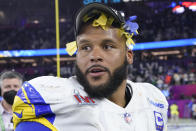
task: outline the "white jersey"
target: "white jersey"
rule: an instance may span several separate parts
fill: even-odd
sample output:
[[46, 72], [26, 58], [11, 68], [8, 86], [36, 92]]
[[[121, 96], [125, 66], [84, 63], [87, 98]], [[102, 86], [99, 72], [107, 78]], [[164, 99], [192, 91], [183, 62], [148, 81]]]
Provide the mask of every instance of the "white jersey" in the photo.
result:
[[132, 91], [132, 98], [124, 109], [107, 99], [100, 100], [89, 98], [87, 94], [83, 89], [83, 88], [78, 82], [75, 77], [68, 78], [59, 78], [51, 76], [42, 76], [25, 83], [21, 89], [16, 96], [13, 108], [14, 114], [14, 122], [15, 126], [22, 121], [35, 121], [40, 123], [55, 131], [55, 130], [62, 131], [79, 131], [77, 130], [84, 131], [167, 131], [167, 118], [168, 104], [164, 96], [159, 89], [150, 84], [146, 83], [135, 83], [128, 80], [127, 83], [131, 85]]

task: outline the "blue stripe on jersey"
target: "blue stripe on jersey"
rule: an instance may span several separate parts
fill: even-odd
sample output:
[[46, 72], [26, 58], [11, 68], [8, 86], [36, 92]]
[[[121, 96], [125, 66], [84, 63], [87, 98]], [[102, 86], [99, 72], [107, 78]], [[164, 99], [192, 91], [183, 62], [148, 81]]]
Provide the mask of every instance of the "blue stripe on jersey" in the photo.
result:
[[39, 123], [35, 122], [22, 122], [20, 123], [19, 123], [15, 130], [16, 131], [52, 131], [50, 129], [43, 125]]
[[[33, 104], [35, 108], [35, 113], [36, 117], [44, 116], [42, 117], [44, 117], [53, 124], [53, 123], [55, 119], [55, 115], [52, 111], [49, 104], [46, 103], [43, 98], [39, 93], [30, 83], [26, 82], [24, 82], [23, 86], [29, 100], [31, 104]], [[20, 91], [17, 95], [26, 103], [27, 103], [27, 101], [23, 93], [21, 92]]]

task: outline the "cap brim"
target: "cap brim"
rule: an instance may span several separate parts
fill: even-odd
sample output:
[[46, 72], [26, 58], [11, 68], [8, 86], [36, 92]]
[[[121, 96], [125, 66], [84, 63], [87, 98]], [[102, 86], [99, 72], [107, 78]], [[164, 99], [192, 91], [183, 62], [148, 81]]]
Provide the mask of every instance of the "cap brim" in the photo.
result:
[[124, 22], [120, 17], [117, 11], [113, 9], [112, 8], [100, 3], [95, 3], [97, 2], [93, 3], [87, 5], [79, 10], [76, 16], [75, 25], [75, 31], [76, 35], [78, 34], [80, 27], [83, 22], [83, 17], [91, 11], [96, 9], [97, 10], [105, 12], [105, 13], [110, 15], [113, 16], [116, 21], [120, 23]]

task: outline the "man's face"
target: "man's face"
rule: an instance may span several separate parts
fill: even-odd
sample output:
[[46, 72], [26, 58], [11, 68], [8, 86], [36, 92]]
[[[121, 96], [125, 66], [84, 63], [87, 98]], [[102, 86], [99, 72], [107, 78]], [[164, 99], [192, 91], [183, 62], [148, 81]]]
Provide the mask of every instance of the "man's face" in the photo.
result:
[[[128, 58], [125, 42], [124, 38], [120, 36], [119, 29], [113, 28], [109, 28], [106, 30], [101, 29], [103, 28], [97, 27], [92, 27], [91, 25], [87, 25], [89, 26], [84, 27], [81, 34], [77, 36], [77, 40], [78, 50], [76, 57], [76, 66], [77, 64], [76, 71], [76, 76], [79, 69], [80, 75], [82, 72], [82, 74], [84, 78], [88, 83], [90, 87], [91, 88], [107, 88], [103, 86], [105, 85], [112, 82], [111, 81], [114, 74], [117, 75], [123, 72], [124, 78], [117, 84], [121, 84], [122, 82], [126, 77], [126, 71], [124, 71], [126, 67]], [[97, 91], [101, 89], [92, 89], [90, 89], [92, 90], [96, 90]], [[84, 86], [83, 84], [84, 88], [87, 88]], [[117, 76], [115, 77], [118, 78]]]
[[13, 90], [18, 91], [22, 85], [22, 83], [19, 79], [15, 78], [10, 78], [12, 79], [5, 79], [2, 81], [1, 90], [1, 95], [2, 97], [4, 93], [8, 91]]

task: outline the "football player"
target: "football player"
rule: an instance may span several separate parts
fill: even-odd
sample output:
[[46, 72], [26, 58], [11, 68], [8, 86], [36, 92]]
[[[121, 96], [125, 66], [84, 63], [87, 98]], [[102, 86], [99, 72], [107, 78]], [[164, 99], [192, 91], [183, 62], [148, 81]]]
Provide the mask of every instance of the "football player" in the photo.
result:
[[132, 21], [137, 17], [130, 17], [129, 21], [125, 21], [123, 13], [103, 4], [97, 3], [90, 3], [78, 11], [75, 21], [75, 31], [76, 41], [69, 43], [66, 48], [67, 52], [72, 56], [76, 51], [76, 76], [68, 78], [61, 78], [50, 76], [45, 76], [36, 78], [24, 83], [22, 88], [18, 93], [15, 99], [13, 110], [14, 110], [14, 116], [13, 120], [16, 131], [28, 130], [45, 131], [51, 130], [54, 131], [110, 131], [163, 131], [167, 130], [167, 116], [168, 104], [164, 96], [159, 89], [148, 83], [136, 83], [127, 79], [127, 69], [128, 65], [133, 63], [133, 54], [132, 49], [134, 43], [132, 39], [133, 35], [137, 34], [138, 24]]

